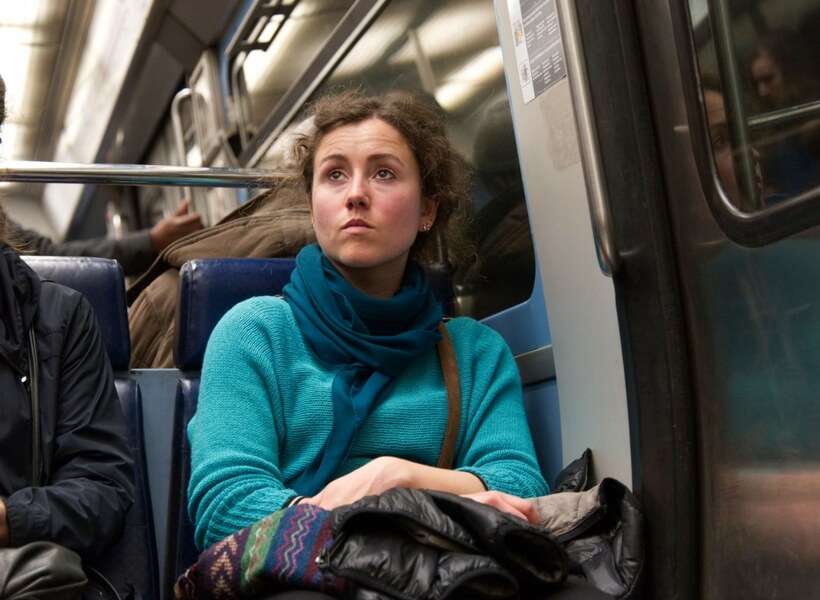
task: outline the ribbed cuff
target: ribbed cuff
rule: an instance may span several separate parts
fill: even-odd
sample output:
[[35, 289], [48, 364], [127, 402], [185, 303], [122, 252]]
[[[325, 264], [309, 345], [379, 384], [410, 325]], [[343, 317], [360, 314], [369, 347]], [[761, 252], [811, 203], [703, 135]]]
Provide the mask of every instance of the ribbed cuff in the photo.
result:
[[296, 505], [302, 500], [306, 497], [305, 496], [297, 495], [292, 498], [286, 503], [285, 508], [289, 508]]

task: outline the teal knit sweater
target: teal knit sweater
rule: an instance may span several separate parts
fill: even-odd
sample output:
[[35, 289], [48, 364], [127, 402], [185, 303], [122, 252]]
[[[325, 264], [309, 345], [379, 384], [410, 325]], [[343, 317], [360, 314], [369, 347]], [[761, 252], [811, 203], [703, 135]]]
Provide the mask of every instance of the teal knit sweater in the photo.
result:
[[[237, 305], [222, 318], [210, 338], [204, 359], [198, 409], [187, 430], [191, 446], [191, 477], [189, 485], [189, 512], [195, 527], [195, 541], [201, 549], [274, 512], [300, 491], [290, 486], [321, 449], [332, 425], [331, 385], [336, 372], [320, 363], [302, 336], [287, 302], [277, 297], [257, 297]], [[549, 491], [538, 466], [524, 411], [517, 365], [503, 339], [494, 331], [470, 318], [457, 318], [447, 323], [460, 371], [462, 411], [454, 468], [475, 474], [490, 488], [525, 497], [541, 496]], [[388, 398], [376, 406], [365, 421], [337, 477], [348, 473], [379, 456], [393, 456], [429, 465], [436, 465], [447, 422], [446, 389], [436, 349], [414, 361], [397, 380]]]

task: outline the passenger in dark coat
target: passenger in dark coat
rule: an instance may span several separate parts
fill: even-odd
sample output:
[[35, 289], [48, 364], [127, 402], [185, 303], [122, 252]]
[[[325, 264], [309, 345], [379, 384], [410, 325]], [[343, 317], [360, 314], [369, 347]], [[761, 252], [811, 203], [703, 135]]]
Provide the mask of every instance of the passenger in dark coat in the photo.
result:
[[[118, 540], [134, 496], [133, 461], [127, 442], [124, 417], [115, 390], [112, 371], [92, 307], [79, 292], [39, 278], [6, 242], [7, 218], [0, 206], [0, 391], [0, 547], [18, 547], [37, 540], [56, 542], [88, 558], [102, 554]], [[34, 457], [32, 410], [33, 381], [40, 404], [39, 434], [40, 470], [32, 486]], [[36, 370], [31, 369], [30, 333], [36, 341]]]

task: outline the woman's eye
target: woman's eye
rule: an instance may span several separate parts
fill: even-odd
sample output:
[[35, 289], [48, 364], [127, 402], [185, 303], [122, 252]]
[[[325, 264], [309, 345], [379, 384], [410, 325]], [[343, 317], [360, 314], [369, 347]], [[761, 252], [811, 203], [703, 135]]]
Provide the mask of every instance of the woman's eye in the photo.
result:
[[331, 170], [328, 174], [328, 179], [335, 181], [339, 180], [341, 179], [343, 175], [341, 171], [334, 169], [335, 170]]
[[388, 179], [393, 177], [393, 173], [389, 169], [384, 168], [380, 169], [376, 172], [376, 177], [379, 179]]
[[712, 145], [715, 150], [722, 150], [727, 148], [729, 144], [726, 136], [721, 135], [717, 135], [712, 138]]

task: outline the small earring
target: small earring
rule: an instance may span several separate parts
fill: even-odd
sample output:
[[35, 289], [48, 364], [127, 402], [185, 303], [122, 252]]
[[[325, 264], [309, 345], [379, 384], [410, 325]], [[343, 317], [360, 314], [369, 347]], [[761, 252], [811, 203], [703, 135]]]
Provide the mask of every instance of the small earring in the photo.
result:
[[422, 231], [422, 232], [426, 233], [430, 231], [431, 227], [429, 224], [424, 224], [421, 229]]

